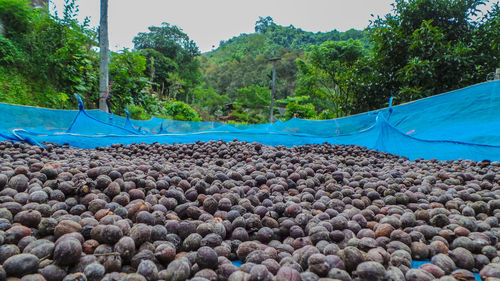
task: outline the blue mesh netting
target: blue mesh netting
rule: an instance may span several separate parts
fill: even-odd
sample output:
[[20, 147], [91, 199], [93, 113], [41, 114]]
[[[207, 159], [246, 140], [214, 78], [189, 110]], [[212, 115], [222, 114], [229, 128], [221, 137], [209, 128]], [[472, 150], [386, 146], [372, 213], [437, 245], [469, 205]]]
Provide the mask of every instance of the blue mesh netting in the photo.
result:
[[286, 146], [327, 143], [334, 144], [351, 144], [405, 156], [411, 159], [419, 158], [444, 160], [463, 159], [500, 161], [500, 117], [496, 111], [500, 106], [500, 81], [492, 81], [401, 105], [338, 119], [319, 121], [293, 119], [284, 122], [280, 121], [272, 124], [244, 125], [231, 125], [215, 122], [189, 122], [153, 118], [147, 121], [138, 121], [94, 110], [84, 110], [81, 102], [79, 110], [57, 110], [4, 104], [0, 104], [0, 140], [26, 141], [35, 144], [43, 142], [52, 142], [84, 148], [92, 148], [119, 143], [127, 144], [143, 142], [148, 143], [186, 143], [200, 141], [221, 140], [230, 141], [236, 139], [241, 141], [258, 142], [270, 145], [282, 145]]
[[[413, 260], [415, 261], [411, 261], [411, 268], [421, 268], [419, 267], [425, 264], [430, 263], [432, 262], [430, 260], [418, 261]], [[239, 268], [240, 267], [242, 266], [243, 262], [238, 260], [234, 260], [236, 261], [231, 261], [232, 264]], [[479, 274], [477, 273], [475, 273], [473, 274], [476, 281], [482, 281]]]

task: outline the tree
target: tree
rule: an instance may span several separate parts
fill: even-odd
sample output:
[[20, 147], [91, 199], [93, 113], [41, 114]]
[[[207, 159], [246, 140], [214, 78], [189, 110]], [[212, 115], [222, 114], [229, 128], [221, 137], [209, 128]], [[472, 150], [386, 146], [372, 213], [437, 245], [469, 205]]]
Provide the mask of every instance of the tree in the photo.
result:
[[296, 102], [290, 102], [286, 107], [286, 112], [284, 118], [288, 120], [288, 119], [295, 118], [308, 119], [312, 119], [316, 117], [316, 112], [313, 104], [308, 103], [303, 105], [299, 104]]
[[[181, 93], [180, 99], [182, 98], [187, 99], [192, 89], [200, 83], [201, 78], [201, 74], [199, 70], [199, 62], [196, 58], [200, 53], [194, 41], [190, 40], [188, 36], [177, 26], [166, 23], [162, 23], [160, 27], [154, 26], [149, 27], [149, 32], [145, 33], [140, 33], [132, 40], [136, 49], [141, 50], [146, 53], [148, 59], [149, 73], [156, 85], [155, 89], [163, 95], [164, 91], [171, 95]], [[155, 70], [153, 74], [151, 66], [154, 66]]]
[[264, 87], [256, 85], [250, 85], [249, 87], [245, 87], [238, 90], [236, 96], [235, 102], [241, 105], [249, 108], [253, 108], [265, 110], [269, 107], [270, 99], [270, 92], [268, 87]]
[[164, 22], [160, 27], [152, 26], [148, 28], [150, 32], [146, 33], [140, 33], [132, 40], [136, 49], [153, 49], [172, 59], [177, 59], [175, 58], [190, 60], [195, 56], [199, 55], [199, 51], [194, 41], [190, 40], [188, 36], [177, 26]]
[[3, 27], [3, 31], [0, 35], [10, 38], [14, 37], [19, 34], [26, 33], [29, 29], [30, 19], [33, 15], [34, 11], [29, 7], [29, 2], [25, 1], [13, 0], [2, 0], [0, 3], [0, 22]]
[[473, 40], [474, 48], [482, 51], [484, 53], [474, 53], [474, 59], [478, 66], [476, 73], [477, 77], [472, 78], [477, 81], [482, 78], [490, 72], [496, 67], [500, 67], [500, 36], [498, 36], [500, 28], [500, 1], [492, 5], [492, 9], [480, 20], [485, 24], [480, 25], [475, 31], [473, 35], [475, 39]]
[[251, 85], [248, 87], [244, 87], [237, 90], [232, 103], [233, 108], [229, 116], [231, 120], [246, 123], [261, 123], [268, 122], [270, 115], [269, 107], [270, 99], [270, 92], [269, 87], [265, 87], [257, 85]]
[[477, 17], [477, 8], [485, 2], [478, 0], [396, 0], [392, 13], [373, 21], [368, 31], [372, 49], [361, 56], [355, 51], [352, 57], [348, 51], [344, 57], [338, 56], [338, 48], [314, 48], [309, 52], [306, 60], [299, 60], [298, 94], [309, 94], [314, 98], [310, 101], [319, 108], [318, 101], [315, 97], [319, 97], [322, 104], [334, 103], [333, 108], [340, 108], [336, 115], [362, 112], [385, 107], [392, 93], [397, 104], [456, 89], [484, 81], [500, 62], [499, 39], [499, 11], [497, 3], [482, 19]]
[[188, 105], [182, 102], [178, 101], [174, 101], [166, 106], [164, 110], [164, 113], [169, 117], [175, 120], [184, 121], [201, 121], [201, 119], [196, 111], [193, 109]]
[[101, 111], [108, 112], [108, 107], [106, 103], [109, 93], [109, 50], [108, 27], [108, 0], [101, 0], [100, 19], [99, 35], [100, 57], [99, 82], [99, 108]]
[[[312, 46], [310, 50], [306, 55], [306, 60], [297, 60], [297, 64], [299, 70], [297, 94], [302, 95], [310, 95], [321, 100], [316, 102], [317, 108], [324, 109], [331, 107], [338, 117], [347, 115], [351, 113], [352, 93], [345, 82], [343, 74], [359, 60], [365, 53], [360, 41], [349, 39], [351, 40], [338, 42], [328, 41], [318, 46]], [[325, 100], [330, 102], [325, 103]]]
[[124, 107], [132, 105], [139, 106], [145, 109], [147, 113], [152, 114], [159, 110], [159, 108], [151, 108], [150, 102], [151, 96], [149, 92], [150, 88], [150, 84], [144, 72], [146, 68], [146, 58], [136, 51], [132, 52], [126, 49], [120, 52], [111, 54], [110, 69], [110, 77], [113, 84], [109, 91], [111, 98], [111, 106], [115, 114], [123, 114]]
[[[297, 87], [298, 68], [296, 62], [297, 57], [303, 59], [306, 50], [313, 44], [319, 45], [327, 41], [337, 41], [343, 38], [362, 38], [363, 46], [368, 45], [364, 31], [350, 30], [344, 33], [336, 30], [324, 33], [320, 32], [316, 33], [308, 32], [292, 26], [279, 26], [269, 17], [260, 17], [255, 26], [256, 33], [250, 34], [242, 34], [226, 41], [222, 41], [218, 49], [202, 55], [200, 59], [204, 82], [218, 93], [227, 96], [234, 101], [239, 90], [254, 85], [269, 88], [272, 72], [272, 66], [267, 60], [272, 57], [282, 57], [280, 63], [276, 65], [277, 86], [276, 99], [285, 99], [289, 96], [293, 96]], [[315, 104], [318, 108], [325, 108], [331, 101], [323, 101], [316, 95]]]
[[274, 20], [269, 16], [268, 16], [264, 18], [259, 16], [259, 20], [256, 22], [255, 27], [255, 32], [258, 33], [266, 33], [266, 32], [271, 26], [275, 26]]
[[206, 83], [202, 83], [193, 90], [194, 97], [195, 99], [193, 103], [202, 116], [204, 120], [213, 120], [223, 116], [226, 110], [226, 104], [230, 102], [227, 95], [221, 95], [216, 92], [213, 87], [207, 87]]
[[73, 0], [66, 0], [63, 12], [61, 17], [50, 15], [46, 9], [31, 9], [28, 1], [12, 0], [0, 0], [0, 17], [4, 22], [6, 30], [5, 37], [0, 35], [0, 84], [5, 86], [0, 90], [0, 101], [13, 103], [49, 107], [66, 108], [77, 105], [75, 100], [70, 98], [72, 94], [77, 93], [84, 97], [89, 106], [95, 106], [98, 99], [97, 94], [98, 58], [92, 49], [96, 44], [94, 31], [88, 27], [88, 20], [80, 24], [76, 19], [76, 12], [78, 8]]
[[170, 89], [166, 83], [170, 81], [168, 81], [170, 73], [177, 73], [179, 68], [178, 64], [172, 59], [167, 57], [161, 53], [153, 49], [145, 49], [140, 51], [141, 55], [145, 57], [146, 61], [147, 67], [145, 71], [147, 76], [152, 84], [153, 82], [153, 89], [158, 93], [160, 97], [164, 98], [170, 94]]
[[485, 3], [481, 0], [396, 0], [392, 14], [387, 15], [383, 18], [377, 18], [370, 26], [370, 36], [373, 43], [373, 54], [371, 66], [375, 72], [379, 73], [378, 77], [379, 81], [365, 81], [379, 85], [372, 88], [371, 96], [379, 96], [388, 99], [392, 90], [395, 94], [397, 102], [405, 102], [459, 88], [485, 80], [486, 73], [491, 72], [498, 63], [499, 56], [487, 42], [492, 43], [493, 38], [498, 38], [498, 28], [495, 35], [489, 33], [485, 25], [494, 22], [493, 18], [498, 18], [498, 14], [489, 13], [490, 18], [476, 19], [479, 6]]

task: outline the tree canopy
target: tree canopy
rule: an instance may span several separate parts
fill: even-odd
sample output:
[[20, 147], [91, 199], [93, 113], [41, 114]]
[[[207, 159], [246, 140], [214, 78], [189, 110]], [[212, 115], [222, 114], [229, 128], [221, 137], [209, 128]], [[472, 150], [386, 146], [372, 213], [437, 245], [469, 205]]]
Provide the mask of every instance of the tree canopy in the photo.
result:
[[164, 91], [170, 97], [177, 98], [180, 93], [179, 99], [183, 97], [187, 100], [190, 90], [198, 84], [200, 79], [199, 64], [195, 57], [200, 54], [199, 50], [194, 41], [190, 40], [188, 36], [178, 27], [164, 22], [160, 27], [154, 26], [149, 27], [149, 32], [145, 33], [139, 33], [133, 40], [134, 45], [136, 50], [144, 50], [143, 54], [148, 58], [149, 68], [149, 76], [155, 84], [155, 90], [161, 92], [160, 95], [164, 95]]
[[[299, 87], [297, 92], [314, 95], [325, 93], [328, 83], [335, 86], [334, 94], [345, 98], [339, 102], [329, 105], [343, 110], [337, 111], [340, 116], [385, 107], [390, 96], [394, 95], [396, 103], [402, 103], [463, 87], [486, 80], [487, 75], [499, 66], [500, 53], [498, 46], [498, 36], [494, 36], [492, 32], [498, 32], [498, 4], [494, 4], [492, 9], [483, 17], [479, 16], [478, 9], [485, 1], [467, 0], [396, 0], [393, 11], [388, 15], [374, 19], [367, 30], [371, 48], [364, 51], [364, 55], [359, 56], [359, 51], [349, 63], [330, 56], [325, 46], [313, 47], [308, 52], [304, 61], [299, 61]], [[339, 70], [334, 74], [329, 74], [328, 69]]]

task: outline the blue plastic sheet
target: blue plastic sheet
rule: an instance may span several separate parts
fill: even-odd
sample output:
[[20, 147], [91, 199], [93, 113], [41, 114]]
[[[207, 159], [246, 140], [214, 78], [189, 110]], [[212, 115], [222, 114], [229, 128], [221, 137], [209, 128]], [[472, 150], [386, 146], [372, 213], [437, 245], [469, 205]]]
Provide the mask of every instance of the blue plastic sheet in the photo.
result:
[[362, 146], [407, 157], [411, 159], [422, 158], [426, 159], [451, 160], [463, 159], [500, 161], [500, 116], [498, 112], [500, 105], [500, 81], [492, 81], [401, 105], [337, 119], [319, 121], [296, 119], [276, 122], [272, 124], [242, 125], [229, 125], [217, 122], [195, 122], [168, 120], [156, 118], [146, 121], [139, 121], [94, 110], [85, 110], [81, 100], [80, 110], [57, 110], [5, 104], [0, 104], [0, 140], [11, 140], [24, 141], [34, 144], [50, 142], [84, 148], [92, 148], [119, 143], [123, 144], [140, 143], [189, 143], [214, 140], [259, 142], [264, 144], [289, 146], [324, 143]]
[[231, 261], [232, 264], [239, 268], [243, 263], [240, 261]]
[[[411, 266], [411, 268], [418, 268], [423, 265], [432, 262], [429, 260], [426, 260], [422, 261], [412, 261]], [[482, 281], [482, 280], [479, 275], [480, 274], [474, 273], [475, 280], [478, 281]]]
[[[411, 268], [418, 268], [423, 265], [432, 262], [429, 260], [426, 260], [422, 261], [412, 261], [411, 264]], [[233, 261], [231, 261], [232, 264], [239, 268], [243, 264], [241, 261], [237, 260]], [[479, 275], [480, 274], [475, 273], [474, 274], [476, 281], [482, 281], [482, 280]]]

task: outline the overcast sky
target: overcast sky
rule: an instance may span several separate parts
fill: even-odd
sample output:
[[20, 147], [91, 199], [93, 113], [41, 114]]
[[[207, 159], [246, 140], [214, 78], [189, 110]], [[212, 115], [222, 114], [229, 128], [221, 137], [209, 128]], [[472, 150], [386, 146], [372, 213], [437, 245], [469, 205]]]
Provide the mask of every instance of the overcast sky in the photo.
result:
[[[109, 0], [109, 30], [110, 48], [115, 51], [125, 48], [133, 48], [132, 38], [140, 32], [147, 32], [149, 26], [159, 26], [163, 21], [179, 27], [196, 43], [202, 52], [210, 51], [214, 47], [218, 47], [220, 41], [229, 39], [242, 33], [253, 33], [255, 24], [259, 17], [271, 16], [277, 24], [287, 26], [291, 24], [298, 28], [312, 32], [336, 30], [343, 31], [351, 28], [364, 29], [369, 23], [372, 14], [382, 16], [391, 11], [391, 0], [225, 0]], [[90, 17], [92, 26], [97, 27], [99, 23], [100, 0], [76, 0], [80, 8], [79, 18]], [[55, 5], [58, 10], [62, 9], [65, 0], [50, 0], [51, 6]]]

